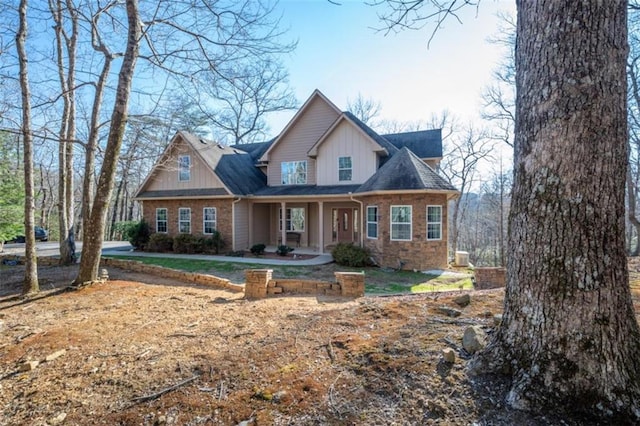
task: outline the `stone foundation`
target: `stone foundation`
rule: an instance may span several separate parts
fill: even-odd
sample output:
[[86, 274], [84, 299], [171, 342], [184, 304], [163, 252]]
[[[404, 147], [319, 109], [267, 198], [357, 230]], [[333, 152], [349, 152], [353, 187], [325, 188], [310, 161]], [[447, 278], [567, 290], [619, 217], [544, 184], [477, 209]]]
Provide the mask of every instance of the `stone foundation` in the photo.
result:
[[475, 279], [474, 288], [478, 290], [486, 289], [501, 288], [505, 287], [506, 279], [506, 269], [503, 267], [477, 267], [474, 271]]

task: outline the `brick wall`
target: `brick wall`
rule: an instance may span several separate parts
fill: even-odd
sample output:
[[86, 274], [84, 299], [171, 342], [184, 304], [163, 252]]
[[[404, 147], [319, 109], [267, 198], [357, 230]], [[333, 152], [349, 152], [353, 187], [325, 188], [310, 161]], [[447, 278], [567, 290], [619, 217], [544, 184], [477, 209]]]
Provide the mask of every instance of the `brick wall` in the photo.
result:
[[355, 298], [364, 296], [364, 273], [351, 273], [335, 272], [336, 282], [330, 282], [310, 280], [290, 279], [280, 279], [271, 277], [273, 270], [267, 269], [261, 269], [257, 270], [247, 270], [245, 273], [245, 298], [250, 299], [259, 299], [271, 296], [296, 294], [353, 297]]
[[203, 209], [206, 207], [212, 207], [216, 208], [216, 227], [230, 248], [232, 239], [232, 199], [194, 199], [190, 200], [146, 200], [142, 201], [143, 209], [143, 219], [148, 222], [153, 232], [155, 232], [156, 226], [156, 208], [167, 208], [168, 218], [168, 235], [174, 236], [178, 234], [178, 212], [179, 208], [191, 208], [191, 234], [195, 235], [199, 235], [203, 234]]
[[502, 267], [476, 267], [474, 271], [475, 279], [474, 288], [479, 290], [505, 287], [506, 279], [506, 269]]
[[[366, 206], [378, 206], [378, 239], [370, 239], [366, 237], [366, 222], [364, 245], [371, 250], [373, 256], [380, 266], [395, 268], [399, 267], [399, 262], [403, 261], [403, 269], [427, 270], [437, 268], [446, 268], [448, 264], [447, 199], [445, 194], [425, 194], [386, 194], [382, 196], [371, 196], [362, 198], [366, 221]], [[412, 205], [412, 241], [392, 241], [390, 237], [390, 217], [392, 205]], [[426, 240], [427, 225], [426, 210], [429, 205], [442, 205], [442, 238], [438, 240]]]

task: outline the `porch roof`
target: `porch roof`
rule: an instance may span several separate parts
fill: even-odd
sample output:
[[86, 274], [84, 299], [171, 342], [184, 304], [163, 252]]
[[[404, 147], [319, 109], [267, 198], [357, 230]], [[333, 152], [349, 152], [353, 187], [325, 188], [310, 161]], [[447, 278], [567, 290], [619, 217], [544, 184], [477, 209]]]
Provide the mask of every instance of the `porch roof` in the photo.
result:
[[223, 196], [229, 196], [230, 194], [223, 188], [198, 188], [196, 189], [187, 189], [165, 190], [155, 190], [143, 192], [137, 195], [136, 199], [149, 199], [172, 198], [189, 198], [200, 197]]
[[265, 187], [255, 193], [254, 196], [302, 196], [325, 195], [346, 195], [351, 192], [352, 193], [356, 191], [360, 185], [328, 185], [324, 186], [318, 185], [283, 185], [279, 186]]

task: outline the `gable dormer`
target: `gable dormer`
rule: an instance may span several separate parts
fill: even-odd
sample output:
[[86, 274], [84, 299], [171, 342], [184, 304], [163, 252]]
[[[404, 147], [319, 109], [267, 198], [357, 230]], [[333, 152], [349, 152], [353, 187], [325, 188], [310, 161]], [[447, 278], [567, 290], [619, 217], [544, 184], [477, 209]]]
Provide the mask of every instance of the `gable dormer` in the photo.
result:
[[308, 156], [308, 152], [314, 145], [339, 117], [342, 112], [318, 90], [316, 89], [260, 159], [261, 162], [267, 163], [267, 178], [269, 186], [276, 186], [294, 184], [316, 184], [316, 166], [315, 159]]

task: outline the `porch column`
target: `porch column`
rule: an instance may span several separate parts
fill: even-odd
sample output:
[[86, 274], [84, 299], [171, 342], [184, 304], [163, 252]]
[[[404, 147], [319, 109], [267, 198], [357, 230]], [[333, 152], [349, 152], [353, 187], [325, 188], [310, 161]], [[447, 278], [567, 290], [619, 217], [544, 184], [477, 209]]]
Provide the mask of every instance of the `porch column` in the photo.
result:
[[254, 241], [253, 234], [253, 211], [254, 205], [252, 201], [248, 201], [248, 247], [250, 247], [254, 244], [253, 241]]
[[318, 238], [319, 244], [319, 250], [320, 254], [324, 254], [324, 227], [323, 206], [323, 202], [319, 200], [318, 204], [319, 208], [319, 234]]
[[282, 229], [281, 230], [281, 245], [285, 245], [287, 244], [286, 235], [286, 203], [287, 202], [283, 201], [279, 204], [281, 204], [281, 212], [280, 216]]

